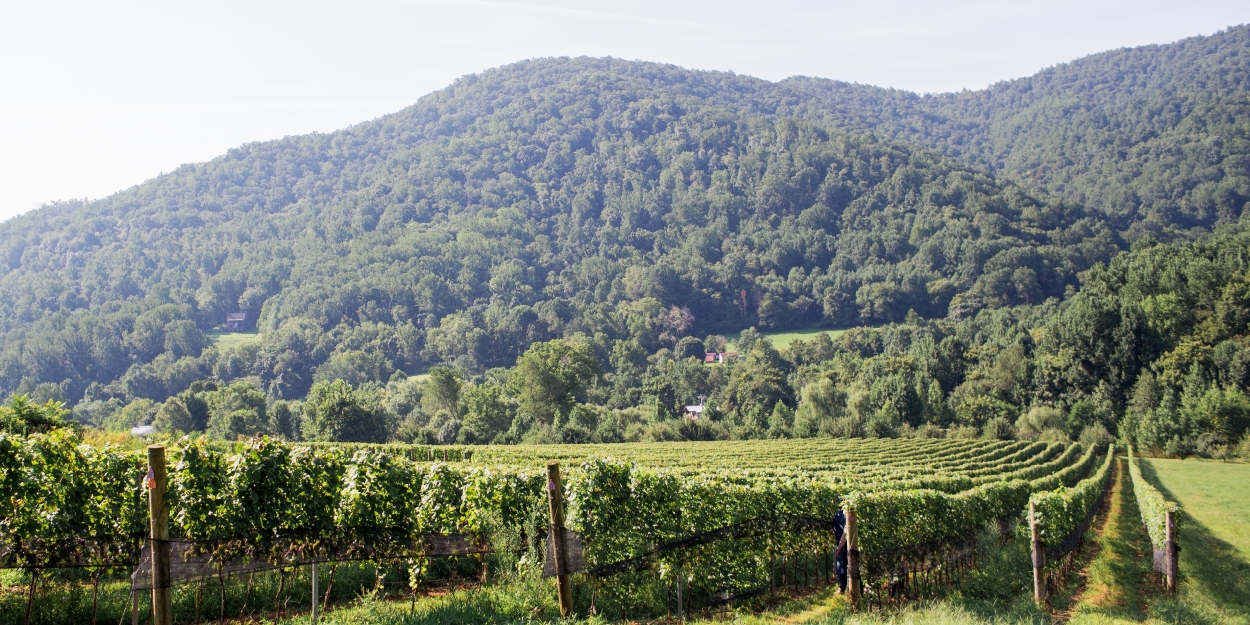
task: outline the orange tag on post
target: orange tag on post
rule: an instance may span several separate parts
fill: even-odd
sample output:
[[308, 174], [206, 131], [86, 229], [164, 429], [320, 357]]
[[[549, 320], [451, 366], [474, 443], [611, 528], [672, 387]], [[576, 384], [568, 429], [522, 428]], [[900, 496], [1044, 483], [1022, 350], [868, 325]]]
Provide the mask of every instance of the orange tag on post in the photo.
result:
[[154, 489], [156, 485], [155, 477], [152, 468], [149, 467], [149, 470], [146, 477], [146, 485], [148, 489]]

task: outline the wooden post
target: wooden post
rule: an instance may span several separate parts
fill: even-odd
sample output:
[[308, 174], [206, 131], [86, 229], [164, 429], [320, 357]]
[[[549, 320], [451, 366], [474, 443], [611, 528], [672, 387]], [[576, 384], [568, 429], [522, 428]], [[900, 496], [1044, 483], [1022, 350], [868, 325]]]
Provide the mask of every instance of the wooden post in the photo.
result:
[[680, 567], [677, 572], [676, 583], [677, 616], [678, 623], [683, 621], [684, 607], [682, 583], [682, 576]]
[[562, 489], [558, 462], [551, 461], [547, 465], [550, 530], [552, 538], [553, 558], [557, 571], [558, 598], [562, 617], [572, 617], [572, 601], [570, 579], [567, 573], [568, 565], [566, 535], [565, 531]]
[[1029, 521], [1031, 536], [1032, 557], [1034, 584], [1035, 601], [1039, 606], [1045, 604], [1047, 597], [1046, 581], [1044, 576], [1045, 556], [1035, 520], [1035, 504], [1030, 501], [1029, 510]]
[[152, 445], [147, 448], [148, 452], [149, 472], [148, 476], [151, 553], [152, 605], [153, 625], [172, 625], [172, 611], [170, 569], [170, 551], [168, 525], [168, 511], [165, 498], [167, 488], [165, 449], [163, 445]]
[[319, 614], [319, 599], [318, 576], [318, 568], [316, 563], [314, 562], [311, 569], [311, 594], [312, 598], [311, 617], [311, 621], [312, 625], [317, 625]]
[[848, 588], [849, 598], [852, 605], [858, 607], [862, 594], [862, 588], [859, 569], [859, 550], [856, 512], [847, 505], [844, 509], [846, 524], [845, 529], [847, 536], [847, 548]]
[[1174, 514], [1171, 510], [1165, 512], [1165, 552], [1166, 586], [1168, 593], [1175, 593], [1178, 574], [1178, 548], [1176, 538], [1176, 528]]

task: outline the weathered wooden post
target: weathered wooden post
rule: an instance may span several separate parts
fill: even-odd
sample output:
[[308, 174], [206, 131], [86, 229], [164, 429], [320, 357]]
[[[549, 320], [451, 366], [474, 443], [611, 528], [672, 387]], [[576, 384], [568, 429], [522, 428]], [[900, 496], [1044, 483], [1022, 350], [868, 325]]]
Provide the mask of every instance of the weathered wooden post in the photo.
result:
[[1031, 536], [1032, 560], [1034, 581], [1035, 601], [1038, 605], [1044, 605], [1047, 598], [1046, 580], [1044, 575], [1045, 555], [1038, 531], [1036, 520], [1035, 504], [1030, 501], [1029, 510], [1029, 521]]
[[1165, 550], [1166, 588], [1169, 593], [1175, 592], [1179, 572], [1178, 563], [1178, 547], [1176, 539], [1176, 529], [1174, 512], [1168, 509], [1165, 513]]
[[682, 574], [679, 566], [677, 573], [676, 580], [677, 619], [679, 623], [683, 621], [684, 608], [682, 582]]
[[859, 568], [859, 548], [856, 512], [848, 505], [844, 509], [846, 523], [845, 530], [847, 537], [847, 548], [848, 590], [850, 603], [854, 606], [858, 607], [862, 594], [862, 587]]
[[172, 611], [170, 569], [170, 551], [168, 525], [168, 510], [165, 499], [167, 484], [165, 450], [164, 445], [150, 445], [148, 449], [149, 470], [148, 475], [151, 566], [153, 625], [172, 625]]
[[547, 466], [550, 531], [554, 562], [556, 566], [558, 594], [561, 616], [566, 618], [572, 616], [572, 601], [570, 579], [568, 573], [568, 560], [561, 481], [558, 462], [550, 461]]

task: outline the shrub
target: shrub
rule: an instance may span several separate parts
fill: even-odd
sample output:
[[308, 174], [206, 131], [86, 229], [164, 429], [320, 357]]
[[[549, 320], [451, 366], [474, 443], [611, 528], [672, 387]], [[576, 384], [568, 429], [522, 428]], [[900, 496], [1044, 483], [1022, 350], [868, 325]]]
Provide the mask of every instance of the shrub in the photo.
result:
[[1047, 430], [1062, 429], [1065, 425], [1065, 416], [1060, 410], [1049, 406], [1036, 406], [1020, 417], [1015, 424], [1016, 438], [1023, 440], [1038, 440]]
[[947, 432], [947, 437], [954, 439], [974, 439], [978, 438], [979, 432], [975, 427], [963, 425], [960, 425], [949, 428]]
[[1116, 440], [1100, 422], [1092, 425], [1088, 425], [1084, 427], [1080, 434], [1079, 441], [1084, 448], [1100, 448], [1105, 447]]
[[982, 438], [993, 440], [1009, 440], [1013, 438], [1015, 431], [1010, 422], [1004, 417], [999, 416], [992, 418], [987, 422], [982, 431]]

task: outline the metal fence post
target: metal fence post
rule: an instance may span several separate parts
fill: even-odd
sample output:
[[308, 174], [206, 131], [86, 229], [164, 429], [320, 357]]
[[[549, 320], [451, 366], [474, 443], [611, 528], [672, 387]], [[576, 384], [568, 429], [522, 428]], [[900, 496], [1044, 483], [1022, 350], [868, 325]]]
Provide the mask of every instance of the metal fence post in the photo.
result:
[[317, 625], [319, 614], [319, 601], [320, 603], [318, 580], [318, 570], [317, 563], [313, 562], [311, 570], [311, 592], [312, 596], [311, 619], [312, 625]]

